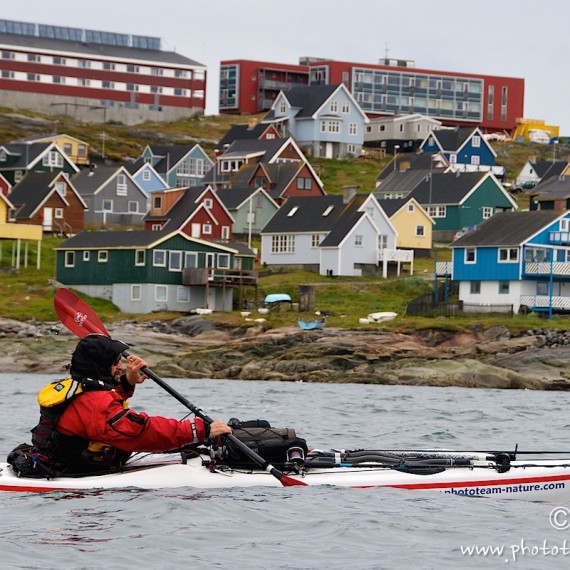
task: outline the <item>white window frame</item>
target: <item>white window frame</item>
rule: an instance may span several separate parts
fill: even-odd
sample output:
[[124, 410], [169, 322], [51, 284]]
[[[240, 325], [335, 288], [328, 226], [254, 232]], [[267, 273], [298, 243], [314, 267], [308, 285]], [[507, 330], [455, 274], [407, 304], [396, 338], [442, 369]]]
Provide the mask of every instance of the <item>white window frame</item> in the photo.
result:
[[146, 250], [142, 249], [138, 249], [136, 250], [135, 251], [135, 266], [144, 266], [146, 262]]
[[90, 251], [88, 250], [84, 250], [83, 253], [82, 258], [83, 262], [89, 262], [90, 260]]
[[515, 247], [511, 248], [505, 248], [499, 248], [497, 252], [497, 262], [501, 264], [504, 263], [518, 263], [519, 259], [519, 248]]
[[189, 287], [183, 286], [177, 286], [177, 303], [189, 303], [190, 301], [190, 291]]
[[[167, 250], [160, 249], [156, 249], [154, 250], [153, 251], [153, 264], [152, 262], [153, 267], [166, 267], [167, 265]], [[162, 260], [158, 258], [162, 256]]]
[[271, 241], [271, 254], [291, 254], [295, 253], [295, 235], [291, 234], [281, 234], [279, 235], [273, 235]]
[[217, 256], [217, 267], [221, 269], [229, 269], [231, 266], [231, 258], [229, 253], [219, 253]]
[[212, 233], [212, 225], [209, 223], [204, 223], [202, 226], [202, 234], [205, 235], [211, 235]]
[[[198, 254], [197, 252], [193, 252], [187, 251], [184, 255], [184, 267], [187, 268], [197, 268], [198, 266]], [[193, 258], [194, 262], [189, 264], [188, 260]]]
[[488, 219], [492, 217], [493, 215], [493, 207], [483, 207], [482, 210], [482, 218], [484, 219]]
[[97, 253], [97, 259], [98, 263], [107, 263], [109, 258], [109, 255], [107, 250], [99, 250]]
[[183, 256], [181, 251], [175, 250], [170, 250], [168, 257], [169, 263], [168, 270], [174, 272], [181, 272], [183, 265]]
[[[464, 264], [468, 265], [477, 263], [477, 249], [472, 247], [466, 247], [464, 251]], [[471, 251], [473, 255], [473, 259], [469, 259], [468, 255]]]
[[164, 303], [168, 301], [168, 287], [165, 285], [155, 285], [154, 292], [154, 301], [156, 302], [160, 302]]
[[75, 267], [75, 251], [66, 251], [65, 253], [64, 262], [64, 266], [67, 268], [71, 268]]
[[116, 192], [118, 196], [123, 196], [127, 195], [127, 178], [125, 174], [122, 173], [117, 175], [116, 186]]
[[131, 286], [130, 297], [130, 301], [134, 302], [141, 301], [142, 299], [142, 286], [139, 284], [132, 284]]
[[423, 224], [419, 224], [417, 225], [416, 226], [415, 235], [416, 237], [420, 237], [422, 238], [426, 236], [425, 227]]

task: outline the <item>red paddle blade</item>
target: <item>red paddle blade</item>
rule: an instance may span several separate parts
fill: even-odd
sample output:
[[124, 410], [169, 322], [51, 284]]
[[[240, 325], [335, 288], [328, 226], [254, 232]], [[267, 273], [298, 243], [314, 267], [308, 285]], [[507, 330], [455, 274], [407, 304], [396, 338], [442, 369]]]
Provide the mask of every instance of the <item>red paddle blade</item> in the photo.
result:
[[286, 475], [282, 475], [280, 479], [280, 481], [284, 487], [295, 486], [308, 486], [308, 484], [293, 478]]
[[86, 303], [71, 291], [65, 288], [59, 288], [55, 294], [54, 299], [54, 305], [55, 311], [63, 325], [78, 337], [82, 338], [90, 334], [102, 334], [109, 336], [103, 324], [87, 303]]

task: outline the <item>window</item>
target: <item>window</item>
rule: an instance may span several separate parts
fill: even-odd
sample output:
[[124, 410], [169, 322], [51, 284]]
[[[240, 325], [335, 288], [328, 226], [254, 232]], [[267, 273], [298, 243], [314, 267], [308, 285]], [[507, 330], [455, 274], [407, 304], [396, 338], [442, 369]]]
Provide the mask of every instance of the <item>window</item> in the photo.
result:
[[537, 289], [536, 291], [537, 295], [548, 295], [549, 293], [549, 283], [545, 282], [538, 282], [537, 285]]
[[158, 302], [167, 302], [168, 294], [167, 296], [168, 291], [167, 286], [163, 285], [156, 285], [155, 288], [155, 301]]
[[213, 206], [213, 200], [210, 198], [206, 198], [204, 201], [204, 206], [209, 209], [211, 209]]
[[65, 197], [66, 193], [66, 186], [65, 182], [59, 181], [57, 183], [56, 181], [55, 187], [56, 191], [63, 197]]
[[83, 78], [79, 78], [77, 81], [78, 86], [90, 87], [90, 79]]
[[188, 74], [186, 70], [175, 70], [174, 72], [174, 76], [177, 78], [187, 78]]
[[285, 234], [287, 235], [282, 235], [272, 236], [271, 249], [271, 253], [277, 254], [286, 253], [295, 253], [295, 235]]
[[145, 250], [135, 250], [135, 266], [144, 266], [145, 264]]
[[479, 136], [473, 136], [472, 139], [472, 146], [476, 148], [479, 148], [481, 145], [481, 137]]
[[63, 157], [59, 152], [55, 151], [50, 151], [43, 156], [42, 161], [42, 165], [50, 167], [54, 167], [61, 168], [63, 167]]
[[518, 262], [519, 256], [519, 252], [518, 248], [499, 248], [498, 253], [498, 263], [511, 263]]
[[89, 60], [79, 59], [78, 58], [77, 63], [78, 67], [83, 68], [89, 68], [91, 67], [91, 63]]
[[205, 235], [211, 235], [212, 233], [212, 225], [208, 223], [204, 223], [202, 227], [202, 233]]
[[187, 287], [182, 286], [178, 286], [177, 289], [177, 302], [180, 303], [189, 303], [190, 301], [190, 289]]
[[119, 174], [117, 177], [117, 184], [116, 189], [118, 197], [119, 196], [123, 196], [127, 194], [126, 174]]
[[115, 70], [116, 67], [114, 63], [110, 62], [103, 62], [103, 69], [108, 71], [111, 70], [111, 71]]
[[114, 89], [115, 87], [115, 83], [110, 81], [102, 81], [102, 88], [107, 89]]
[[40, 81], [40, 76], [39, 74], [29, 73], [27, 75], [27, 80], [30, 81], [37, 82], [35, 81]]
[[98, 251], [97, 259], [99, 263], [106, 263], [108, 260], [108, 251], [106, 250], [102, 250]]
[[141, 285], [131, 285], [131, 293], [130, 300], [133, 301], [141, 301], [142, 295], [142, 290]]
[[305, 178], [299, 177], [301, 178], [297, 178], [297, 189], [311, 190], [312, 188], [312, 179], [310, 178]]
[[349, 126], [349, 135], [357, 135], [358, 133], [358, 128], [356, 123], [350, 123]]
[[416, 228], [416, 237], [424, 237], [425, 235], [425, 226], [423, 225], [417, 225]]
[[196, 268], [197, 266], [197, 253], [195, 252], [185, 252], [184, 263], [184, 267], [189, 268]]
[[15, 53], [10, 51], [2, 51], [1, 54], [2, 59], [15, 59]]
[[355, 247], [362, 247], [363, 245], [363, 236], [361, 235], [355, 235], [354, 243]]
[[64, 263], [65, 267], [74, 267], [75, 261], [75, 252], [73, 251], [66, 251], [65, 254], [65, 259]]
[[471, 157], [471, 164], [474, 165], [480, 165], [480, 157], [477, 155], [475, 155]]
[[139, 209], [138, 208], [139, 205], [137, 201], [131, 201], [128, 201], [128, 212], [131, 213], [138, 213]]
[[313, 234], [311, 237], [311, 246], [312, 248], [316, 248], [319, 247], [321, 239], [319, 234]]
[[499, 295], [500, 294], [509, 294], [510, 288], [510, 282], [508, 281], [499, 281], [498, 288]]
[[162, 196], [154, 196], [153, 199], [153, 209], [161, 209], [162, 207]]
[[56, 84], [65, 84], [65, 77], [59, 76], [52, 76], [52, 82]]
[[222, 253], [224, 254], [218, 254], [217, 266], [221, 269], [229, 269], [230, 267], [230, 255], [226, 253]]
[[90, 260], [90, 251], [86, 250], [87, 251], [83, 251], [83, 255], [82, 257], [84, 262], [89, 262]]
[[102, 203], [102, 211], [106, 212], [110, 212], [113, 211], [113, 201], [109, 199], [104, 199]]
[[187, 92], [186, 89], [175, 88], [174, 91], [174, 95], [177, 96], [186, 96]]
[[169, 271], [182, 271], [182, 252], [178, 251], [169, 251]]
[[142, 177], [144, 181], [150, 181], [151, 177], [151, 173], [147, 170], [145, 170]]
[[474, 248], [466, 248], [464, 251], [464, 262], [467, 264], [471, 264], [476, 263], [476, 249]]
[[[229, 240], [230, 238], [230, 227], [228, 226], [222, 226], [221, 235], [221, 239], [225, 240]], [[253, 217], [252, 223], [255, 223], [255, 212], [252, 213]]]
[[164, 250], [154, 250], [153, 253], [153, 266], [158, 267], [166, 267], [166, 251]]
[[279, 112], [281, 113], [285, 113], [286, 111], [286, 103], [283, 101], [281, 101], [279, 107]]
[[165, 73], [164, 72], [163, 68], [153, 67], [150, 68], [151, 75], [160, 76], [161, 76]]
[[63, 219], [63, 208], [55, 208], [55, 210], [54, 214], [56, 219]]
[[378, 250], [382, 250], [387, 249], [388, 245], [388, 236], [385, 234], [379, 234], [378, 237]]
[[445, 218], [446, 216], [446, 206], [431, 206], [428, 208], [428, 212], [431, 218]]
[[140, 70], [139, 66], [131, 64], [128, 64], [127, 67], [127, 72], [132, 73], [139, 73]]
[[482, 210], [482, 218], [485, 219], [491, 218], [493, 214], [493, 208], [491, 207], [483, 207]]
[[86, 156], [86, 145], [82, 144], [79, 144], [78, 147], [78, 155], [81, 156]]
[[29, 62], [33, 62], [40, 63], [41, 61], [41, 59], [39, 55], [37, 54], [28, 54], [27, 57], [27, 61]]
[[330, 104], [330, 112], [335, 113], [339, 112], [338, 111], [338, 102], [333, 100]]
[[479, 281], [471, 281], [470, 284], [470, 293], [473, 294], [480, 294], [481, 292], [481, 282]]
[[350, 111], [350, 105], [348, 101], [344, 101], [342, 104], [342, 112], [346, 114], [348, 114]]

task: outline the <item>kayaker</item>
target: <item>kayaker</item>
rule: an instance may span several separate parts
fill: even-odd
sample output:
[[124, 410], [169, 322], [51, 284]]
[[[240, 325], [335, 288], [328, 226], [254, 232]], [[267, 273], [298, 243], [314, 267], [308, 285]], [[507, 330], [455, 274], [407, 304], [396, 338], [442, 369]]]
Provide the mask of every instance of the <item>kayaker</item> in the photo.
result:
[[57, 472], [80, 473], [117, 467], [124, 463], [132, 452], [159, 452], [171, 450], [232, 432], [231, 428], [221, 418], [208, 425], [200, 418], [181, 420], [149, 415], [128, 408], [126, 400], [133, 395], [136, 385], [144, 382], [147, 377], [140, 371], [148, 365], [142, 358], [130, 354], [124, 367], [122, 353], [129, 348], [125, 343], [100, 334], [91, 334], [80, 340], [72, 356], [70, 367], [71, 379], [50, 384], [41, 391], [38, 397], [41, 414], [40, 422], [32, 431], [32, 447], [28, 454], [36, 464], [35, 469]]

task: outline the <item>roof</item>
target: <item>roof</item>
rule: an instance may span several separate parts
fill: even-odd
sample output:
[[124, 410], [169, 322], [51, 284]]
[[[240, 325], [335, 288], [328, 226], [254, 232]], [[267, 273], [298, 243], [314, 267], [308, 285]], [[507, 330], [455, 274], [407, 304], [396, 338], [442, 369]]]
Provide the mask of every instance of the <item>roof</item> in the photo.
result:
[[148, 215], [144, 217], [145, 221], [160, 220], [167, 220], [165, 226], [170, 232], [180, 228], [188, 219], [202, 204], [198, 201], [199, 197], [205, 192], [204, 188], [200, 187], [189, 187], [183, 192], [177, 200], [164, 215], [158, 216], [154, 216]]
[[29, 164], [33, 162], [49, 147], [53, 144], [52, 142], [38, 143], [40, 142], [28, 144], [24, 143], [12, 143], [0, 145], [0, 148], [4, 148], [6, 152], [12, 155], [17, 155], [18, 157], [14, 162], [9, 165], [2, 165], [2, 170], [7, 170], [20, 169], [24, 168]]
[[552, 176], [545, 181], [534, 187], [529, 193], [533, 195], [533, 199], [537, 202], [546, 201], [551, 201], [559, 199], [564, 199], [570, 197], [570, 177], [560, 176], [556, 177]]
[[228, 210], [234, 210], [236, 209], [258, 191], [247, 187], [233, 187], [231, 188], [221, 189], [216, 191], [217, 196]]
[[176, 145], [151, 145], [153, 144], [147, 146], [155, 157], [162, 157], [162, 159], [158, 161], [154, 167], [157, 172], [162, 174], [168, 172], [173, 168], [197, 146], [196, 144]]
[[293, 108], [301, 109], [296, 116], [297, 119], [302, 118], [308, 118], [313, 116], [318, 110], [331, 96], [338, 88], [338, 84], [329, 85], [321, 84], [323, 85], [299, 86], [292, 87], [282, 91], [287, 100]]
[[91, 232], [87, 231], [81, 232], [54, 247], [55, 250], [78, 249], [121, 249], [148, 248], [174, 236], [179, 235], [189, 241], [221, 248], [242, 255], [256, 255], [246, 245], [236, 242], [223, 242], [219, 240], [207, 240], [194, 238], [180, 231], [158, 231], [137, 230], [133, 231], [103, 231]]
[[28, 51], [31, 49], [48, 51], [57, 53], [66, 52], [76, 53], [88, 58], [135, 60], [148, 61], [187, 67], [192, 66], [206, 67], [205, 65], [181, 55], [176, 52], [107, 45], [103, 44], [87, 43], [34, 36], [4, 33], [0, 33], [0, 44], [8, 45]]
[[379, 200], [379, 204], [383, 210], [390, 219], [393, 215], [397, 212], [406, 204], [410, 202], [410, 198], [406, 197], [406, 198], [391, 199], [387, 199]]
[[456, 173], [433, 173], [433, 181], [430, 181], [430, 177], [424, 178], [408, 196], [413, 197], [421, 204], [441, 205], [460, 204], [473, 188], [490, 174], [486, 172], [458, 172]]
[[460, 148], [473, 133], [475, 129], [472, 127], [461, 127], [463, 128], [451, 129], [440, 129], [432, 131], [429, 135], [434, 137], [439, 141], [441, 148], [445, 151], [454, 151]]
[[120, 171], [122, 167], [118, 166], [101, 166], [94, 168], [85, 168], [73, 176], [72, 181], [78, 192], [82, 195], [94, 194], [101, 186], [109, 180]]
[[530, 238], [549, 224], [561, 216], [562, 212], [550, 211], [527, 211], [501, 212], [496, 214], [479, 225], [477, 229], [464, 235], [452, 243], [452, 247], [487, 246], [518, 246]]
[[224, 146], [229, 145], [236, 140], [241, 140], [245, 139], [250, 140], [255, 140], [260, 138], [271, 125], [260, 123], [254, 125], [244, 124], [235, 124], [231, 126], [229, 130], [218, 143], [218, 148], [223, 150]]
[[334, 247], [339, 245], [360, 219], [366, 215], [364, 211], [358, 211], [369, 196], [365, 194], [357, 194], [342, 208], [330, 232], [323, 240], [320, 244], [320, 247]]
[[279, 208], [263, 229], [261, 233], [280, 233], [309, 232], [316, 233], [331, 230], [335, 223], [343, 207], [343, 197], [339, 195], [325, 195], [323, 196], [293, 197], [287, 199], [285, 203]]
[[50, 193], [57, 191], [49, 186], [60, 173], [58, 172], [31, 172], [12, 188], [9, 199], [14, 206], [19, 208], [14, 216], [17, 219], [27, 219], [31, 217], [41, 203], [48, 197]]
[[229, 158], [245, 158], [254, 155], [259, 155], [261, 160], [267, 162], [271, 160], [283, 146], [290, 140], [286, 138], [277, 138], [275, 139], [247, 139], [235, 140], [221, 156], [222, 160]]

